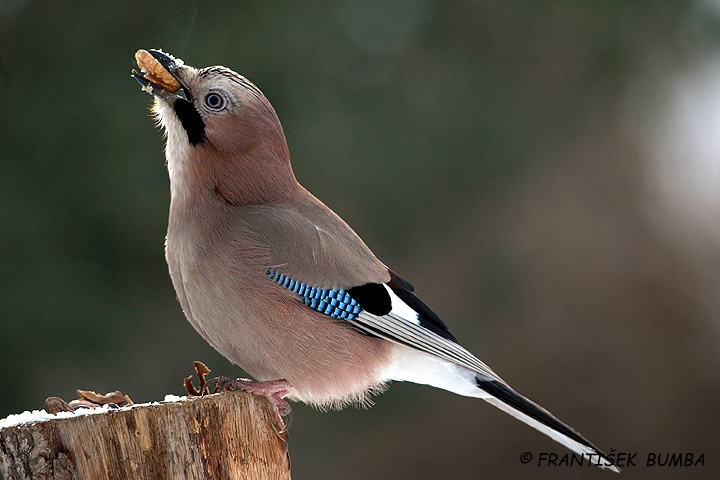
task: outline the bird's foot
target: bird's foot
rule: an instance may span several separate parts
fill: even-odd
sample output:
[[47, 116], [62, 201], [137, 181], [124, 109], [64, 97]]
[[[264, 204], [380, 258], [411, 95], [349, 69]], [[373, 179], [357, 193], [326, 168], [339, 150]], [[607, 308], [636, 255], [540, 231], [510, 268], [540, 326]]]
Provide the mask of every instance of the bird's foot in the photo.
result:
[[[194, 365], [199, 381], [199, 389], [192, 384], [192, 376], [187, 377], [184, 381], [185, 388], [191, 396], [199, 396], [217, 393], [222, 391], [239, 390], [266, 397], [275, 407], [275, 414], [282, 433], [286, 432], [292, 422], [292, 410], [290, 404], [283, 399], [290, 394], [292, 385], [285, 379], [258, 382], [247, 379], [233, 379], [229, 377], [221, 376], [206, 380], [206, 376], [211, 370], [201, 362], [195, 360]], [[287, 416], [287, 423], [282, 419]]]
[[[283, 379], [257, 382], [247, 379], [234, 379], [227, 377], [220, 376], [209, 380], [204, 384], [204, 389], [207, 393], [211, 393], [209, 389], [212, 385], [216, 385], [212, 392], [238, 390], [266, 397], [275, 407], [276, 418], [283, 432], [287, 431], [292, 421], [292, 409], [290, 404], [283, 399], [290, 394], [292, 386], [288, 381]], [[287, 422], [282, 418], [287, 416]]]
[[283, 399], [290, 394], [292, 386], [289, 382], [283, 379], [258, 382], [247, 379], [233, 379], [229, 377], [220, 376], [209, 380], [205, 383], [205, 389], [209, 391], [210, 385], [216, 385], [214, 391], [220, 391], [239, 390], [258, 395], [264, 396], [271, 400], [281, 414], [286, 416], [291, 410], [291, 405]]

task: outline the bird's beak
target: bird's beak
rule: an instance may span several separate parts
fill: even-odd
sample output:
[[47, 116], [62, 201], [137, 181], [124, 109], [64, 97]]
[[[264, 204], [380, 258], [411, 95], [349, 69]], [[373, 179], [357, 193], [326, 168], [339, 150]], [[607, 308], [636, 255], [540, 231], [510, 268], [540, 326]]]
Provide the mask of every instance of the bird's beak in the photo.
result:
[[192, 96], [190, 90], [182, 79], [178, 76], [178, 72], [183, 68], [184, 62], [180, 59], [174, 57], [159, 50], [151, 49], [149, 50], [139, 50], [136, 54], [136, 60], [142, 73], [132, 70], [132, 75], [141, 86], [144, 91], [158, 97], [168, 100], [174, 100], [182, 97], [176, 93], [182, 89], [187, 101], [192, 102]]

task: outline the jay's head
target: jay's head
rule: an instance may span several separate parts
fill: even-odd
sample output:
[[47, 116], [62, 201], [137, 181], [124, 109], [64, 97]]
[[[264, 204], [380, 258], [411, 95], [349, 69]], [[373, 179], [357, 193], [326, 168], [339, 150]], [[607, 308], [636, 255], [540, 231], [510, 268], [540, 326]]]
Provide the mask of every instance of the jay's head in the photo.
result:
[[247, 79], [227, 67], [213, 66], [200, 69], [187, 65], [181, 60], [157, 50], [141, 51], [135, 56], [144, 74], [133, 71], [133, 75], [143, 88], [155, 98], [153, 111], [167, 135], [166, 156], [173, 185], [182, 183], [186, 188], [212, 188], [224, 194], [229, 203], [242, 203], [263, 200], [242, 197], [255, 196], [266, 197], [272, 190], [291, 187], [295, 182], [290, 163], [285, 137], [279, 120], [272, 106], [262, 92]]

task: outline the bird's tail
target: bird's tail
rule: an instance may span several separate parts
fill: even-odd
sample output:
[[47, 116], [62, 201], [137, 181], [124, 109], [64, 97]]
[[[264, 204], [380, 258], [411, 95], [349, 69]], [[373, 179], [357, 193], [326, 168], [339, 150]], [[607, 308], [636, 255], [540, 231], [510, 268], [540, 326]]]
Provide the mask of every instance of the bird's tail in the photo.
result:
[[477, 376], [476, 381], [479, 388], [491, 396], [482, 398], [486, 401], [536, 429], [582, 456], [582, 460], [613, 471], [619, 472], [607, 455], [588, 440], [543, 408], [516, 392], [506, 384], [500, 381], [483, 379]]

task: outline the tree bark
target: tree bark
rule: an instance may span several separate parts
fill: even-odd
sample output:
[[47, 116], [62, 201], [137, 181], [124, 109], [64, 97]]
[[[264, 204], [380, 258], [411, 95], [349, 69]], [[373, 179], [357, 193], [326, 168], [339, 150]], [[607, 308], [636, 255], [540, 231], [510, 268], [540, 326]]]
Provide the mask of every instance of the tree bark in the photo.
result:
[[72, 479], [262, 479], [282, 480], [291, 478], [287, 436], [277, 424], [274, 406], [263, 397], [237, 391], [198, 397], [193, 397], [183, 401], [135, 406], [91, 414], [18, 425], [0, 430], [0, 471], [6, 480], [35, 479], [67, 480]]

